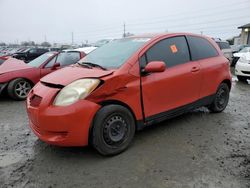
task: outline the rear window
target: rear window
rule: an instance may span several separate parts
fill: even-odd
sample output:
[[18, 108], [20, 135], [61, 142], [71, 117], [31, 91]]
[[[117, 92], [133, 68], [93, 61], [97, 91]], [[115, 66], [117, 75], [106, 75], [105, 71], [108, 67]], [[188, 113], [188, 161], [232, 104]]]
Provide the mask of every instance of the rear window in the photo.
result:
[[204, 38], [192, 36], [187, 36], [187, 39], [189, 44], [192, 60], [197, 60], [204, 59], [212, 57], [218, 56], [218, 53], [214, 46], [207, 40]]
[[220, 49], [230, 49], [231, 48], [229, 44], [230, 43], [224, 42], [217, 42], [218, 46], [219, 44]]

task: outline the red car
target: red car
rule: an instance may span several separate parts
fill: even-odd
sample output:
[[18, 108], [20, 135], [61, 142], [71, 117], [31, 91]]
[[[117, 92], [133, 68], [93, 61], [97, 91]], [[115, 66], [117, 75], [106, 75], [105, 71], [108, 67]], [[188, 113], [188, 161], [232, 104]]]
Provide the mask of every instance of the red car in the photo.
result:
[[183, 33], [171, 33], [153, 36], [147, 35], [115, 40], [99, 48], [86, 56], [75, 65], [62, 69], [43, 78], [30, 92], [27, 101], [27, 110], [30, 121], [30, 126], [35, 134], [42, 140], [50, 144], [64, 146], [85, 146], [91, 143], [102, 155], [112, 155], [122, 152], [131, 144], [135, 131], [149, 125], [157, 123], [181, 114], [201, 106], [206, 106], [213, 112], [220, 112], [224, 110], [228, 103], [231, 84], [231, 77], [228, 60], [224, 57], [217, 44], [210, 38], [198, 35]]
[[0, 65], [0, 93], [5, 90], [7, 90], [9, 96], [16, 100], [22, 100], [26, 99], [27, 95], [33, 86], [44, 76], [62, 67], [75, 63], [86, 55], [84, 52], [77, 51], [73, 51], [61, 52], [62, 53], [54, 52], [49, 52], [42, 55], [27, 64], [20, 60], [14, 59], [15, 58], [10, 58]]
[[0, 65], [4, 63], [2, 62], [4, 62], [10, 57], [6, 56], [0, 56]]

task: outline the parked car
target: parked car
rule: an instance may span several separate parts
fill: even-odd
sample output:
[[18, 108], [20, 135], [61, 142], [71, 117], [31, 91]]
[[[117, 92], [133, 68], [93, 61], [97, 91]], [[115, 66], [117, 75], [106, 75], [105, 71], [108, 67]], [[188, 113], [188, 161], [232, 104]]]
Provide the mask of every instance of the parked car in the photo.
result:
[[22, 52], [18, 52], [12, 55], [12, 57], [16, 58], [17, 59], [24, 60], [22, 61], [28, 62], [36, 58], [45, 53], [49, 51], [48, 49], [40, 48], [29, 48]]
[[222, 112], [228, 104], [231, 81], [230, 67], [227, 59], [213, 40], [201, 35], [178, 33], [170, 33], [159, 35], [147, 35], [121, 39], [113, 41], [95, 50], [82, 59], [75, 65], [60, 70], [46, 76], [32, 89], [28, 96], [27, 103], [27, 110], [30, 121], [30, 127], [40, 139], [50, 144], [64, 146], [84, 146], [90, 144], [103, 155], [114, 155], [123, 151], [131, 144], [136, 129], [141, 129], [146, 126], [157, 123], [189, 111], [200, 106], [206, 106], [213, 112]]
[[237, 53], [234, 53], [233, 56], [232, 66], [236, 66], [235, 65], [239, 59], [241, 57], [245, 54], [250, 52], [250, 47], [246, 47], [244, 48]]
[[250, 47], [250, 45], [244, 44], [246, 45], [231, 45], [231, 50], [232, 48], [233, 53], [236, 53], [240, 51], [244, 48], [246, 47]]
[[241, 81], [246, 82], [248, 78], [249, 80], [250, 78], [250, 52], [248, 52], [241, 55], [241, 56], [237, 62], [236, 65], [235, 70], [235, 74], [237, 77], [239, 81]]
[[114, 40], [115, 39], [101, 39], [103, 40], [99, 40], [92, 44], [92, 46], [96, 47], [100, 47], [104, 45], [109, 43], [110, 42]]
[[10, 97], [16, 100], [22, 100], [26, 99], [28, 93], [34, 84], [35, 84], [44, 76], [58, 69], [75, 63], [86, 55], [87, 53], [84, 52], [83, 48], [82, 51], [76, 51], [72, 50], [68, 52], [48, 52], [42, 55], [26, 64], [23, 61], [12, 58], [5, 61], [0, 67], [0, 93], [5, 89], [6, 89]]
[[233, 60], [233, 53], [231, 48], [228, 42], [227, 41], [217, 40], [216, 41], [216, 42], [221, 50], [222, 50], [223, 53], [226, 58], [229, 59], [230, 63], [231, 64]]
[[5, 61], [9, 58], [5, 56], [0, 56], [0, 65]]

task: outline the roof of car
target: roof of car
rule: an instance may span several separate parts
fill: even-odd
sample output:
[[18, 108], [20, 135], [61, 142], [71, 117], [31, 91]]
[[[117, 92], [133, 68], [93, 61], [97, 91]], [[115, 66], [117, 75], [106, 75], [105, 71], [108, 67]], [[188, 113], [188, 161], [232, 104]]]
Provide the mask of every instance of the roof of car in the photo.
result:
[[238, 29], [245, 28], [250, 28], [250, 23], [243, 25], [237, 28], [240, 28]]
[[138, 35], [130, 36], [126, 38], [155, 38], [171, 35], [191, 35], [196, 36], [207, 37], [204, 35], [196, 34], [192, 33], [182, 32], [165, 32], [161, 33], [149, 33]]

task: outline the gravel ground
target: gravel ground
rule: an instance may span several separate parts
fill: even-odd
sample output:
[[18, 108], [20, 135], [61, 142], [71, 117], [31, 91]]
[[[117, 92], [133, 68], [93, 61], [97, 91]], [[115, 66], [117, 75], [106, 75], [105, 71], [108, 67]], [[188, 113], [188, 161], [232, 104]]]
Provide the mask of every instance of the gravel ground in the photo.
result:
[[243, 188], [250, 187], [250, 84], [242, 83], [234, 80], [229, 105], [223, 113], [217, 114], [211, 114], [204, 107], [176, 118], [148, 128], [137, 133], [131, 147], [120, 155], [112, 157], [102, 157], [90, 147], [65, 148], [50, 146], [38, 140], [29, 129], [24, 102], [15, 102], [3, 96], [0, 101], [0, 187], [105, 187], [171, 187], [222, 187]]

